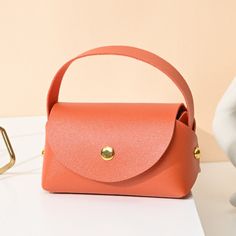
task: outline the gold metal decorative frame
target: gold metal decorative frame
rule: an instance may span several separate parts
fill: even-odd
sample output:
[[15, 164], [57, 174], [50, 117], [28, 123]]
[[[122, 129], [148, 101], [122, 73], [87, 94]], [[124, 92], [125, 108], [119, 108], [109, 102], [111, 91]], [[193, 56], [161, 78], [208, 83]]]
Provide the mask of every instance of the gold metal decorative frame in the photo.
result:
[[0, 128], [0, 132], [2, 136], [4, 141], [10, 157], [10, 161], [5, 165], [2, 167], [0, 167], [0, 174], [2, 174], [12, 167], [15, 163], [15, 155], [11, 144], [7, 134], [5, 130], [1, 126]]

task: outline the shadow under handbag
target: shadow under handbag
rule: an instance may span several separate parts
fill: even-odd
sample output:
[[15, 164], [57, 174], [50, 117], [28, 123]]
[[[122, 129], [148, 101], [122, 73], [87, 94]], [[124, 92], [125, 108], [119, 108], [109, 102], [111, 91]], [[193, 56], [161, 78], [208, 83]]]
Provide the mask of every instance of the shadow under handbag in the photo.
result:
[[[72, 193], [107, 194], [122, 195], [181, 198], [189, 194], [200, 170], [199, 165], [199, 158], [200, 152], [195, 131], [194, 108], [192, 94], [187, 84], [179, 72], [170, 64], [158, 56], [145, 50], [127, 46], [106, 46], [93, 49], [79, 55], [62, 66], [56, 74], [49, 90], [47, 104], [48, 120], [46, 126], [46, 137], [42, 181], [43, 188], [51, 192]], [[57, 102], [61, 83], [64, 75], [71, 63], [77, 59], [94, 55], [117, 55], [131, 57], [149, 64], [160, 70], [172, 80], [182, 93], [186, 102], [186, 107], [180, 103], [69, 103]]]

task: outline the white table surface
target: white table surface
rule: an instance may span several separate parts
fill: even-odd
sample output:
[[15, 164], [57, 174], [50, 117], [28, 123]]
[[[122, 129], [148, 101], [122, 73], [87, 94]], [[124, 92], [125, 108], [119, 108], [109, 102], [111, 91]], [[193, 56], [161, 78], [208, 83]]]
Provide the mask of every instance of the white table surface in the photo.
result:
[[[154, 235], [167, 236], [200, 236], [204, 235], [193, 197], [182, 200], [139, 197], [103, 196], [72, 194], [51, 194], [41, 189], [41, 169], [43, 157], [40, 155], [44, 145], [44, 126], [46, 119], [45, 117], [24, 117], [22, 118], [1, 118], [0, 123], [7, 131], [13, 146], [17, 159], [15, 166], [6, 173], [0, 176], [0, 235], [7, 236], [43, 236], [79, 235], [83, 236], [92, 235], [105, 235], [114, 236], [118, 235], [139, 236], [150, 236]], [[0, 164], [7, 160], [7, 152], [0, 140]]]

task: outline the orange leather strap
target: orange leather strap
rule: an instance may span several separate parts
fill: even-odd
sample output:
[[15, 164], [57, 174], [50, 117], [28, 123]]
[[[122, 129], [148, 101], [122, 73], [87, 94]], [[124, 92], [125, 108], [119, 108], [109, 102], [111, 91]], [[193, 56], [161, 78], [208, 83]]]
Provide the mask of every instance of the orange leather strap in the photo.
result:
[[63, 77], [68, 68], [72, 62], [80, 58], [89, 56], [98, 55], [118, 55], [130, 57], [144, 62], [149, 64], [155, 67], [161, 71], [169, 77], [175, 84], [179, 89], [183, 95], [185, 99], [188, 112], [188, 124], [192, 129], [194, 122], [194, 109], [193, 98], [189, 87], [184, 79], [180, 73], [170, 64], [166, 61], [160, 57], [152, 53], [145, 50], [133, 47], [127, 46], [104, 46], [106, 47], [101, 47], [90, 50], [85, 52], [70, 60], [61, 67], [56, 74], [52, 82], [48, 93], [47, 102], [47, 110], [48, 116], [54, 104], [58, 102], [59, 91]]

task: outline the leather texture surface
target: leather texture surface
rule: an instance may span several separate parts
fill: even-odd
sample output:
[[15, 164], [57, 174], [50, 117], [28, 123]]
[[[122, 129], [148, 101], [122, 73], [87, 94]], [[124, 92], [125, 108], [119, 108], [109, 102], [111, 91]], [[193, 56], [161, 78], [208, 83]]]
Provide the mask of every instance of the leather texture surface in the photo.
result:
[[[176, 119], [180, 104], [115, 104], [109, 103], [105, 104], [95, 103], [81, 103], [75, 104], [57, 103], [52, 109], [49, 120], [47, 124], [47, 130], [48, 142], [57, 160], [66, 167], [76, 173], [82, 176], [93, 180], [107, 182], [117, 182], [131, 178], [145, 171], [154, 165], [162, 156], [171, 142], [174, 131]], [[101, 149], [105, 146], [111, 146], [115, 152], [114, 158], [109, 161], [103, 160], [101, 156]]]
[[62, 80], [64, 75], [71, 63], [78, 59], [89, 56], [102, 55], [112, 55], [125, 56], [133, 58], [144, 62], [153, 66], [168, 76], [174, 83], [178, 87], [185, 99], [189, 115], [188, 118], [188, 123], [191, 128], [194, 124], [194, 107], [193, 98], [189, 87], [181, 74], [169, 63], [160, 57], [152, 53], [145, 50], [133, 47], [127, 46], [104, 46], [106, 47], [101, 47], [93, 49], [81, 54], [74, 58], [70, 60], [61, 67], [56, 74], [52, 82], [48, 93], [47, 104], [47, 111], [49, 115], [52, 108], [54, 104], [58, 102], [59, 92]]
[[[47, 105], [48, 111], [48, 119], [46, 127], [46, 138], [42, 180], [42, 187], [51, 192], [76, 193], [110, 194], [144, 196], [167, 197], [180, 198], [189, 194], [200, 170], [199, 161], [194, 156], [194, 150], [198, 145], [197, 137], [195, 133], [195, 125], [193, 101], [190, 89], [178, 71], [166, 61], [156, 55], [141, 49], [124, 46], [110, 46], [93, 49], [84, 53], [64, 64], [55, 76], [49, 89]], [[75, 60], [86, 56], [107, 54], [129, 56], [153, 65], [167, 75], [175, 83], [182, 93], [185, 99], [187, 107], [182, 104], [134, 103], [67, 103], [57, 102], [62, 78], [70, 64]], [[101, 158], [101, 149], [105, 146], [111, 146], [114, 150], [115, 154], [112, 160], [106, 161]]]
[[194, 148], [198, 145], [195, 132], [177, 119], [173, 136], [169, 146], [157, 163], [147, 170], [133, 178], [113, 183], [97, 181], [86, 178], [66, 167], [60, 162], [49, 144], [49, 136], [46, 136], [46, 142], [45, 151], [42, 180], [42, 185], [45, 190], [58, 193], [79, 193], [102, 194], [130, 195], [135, 196], [169, 197], [170, 198], [182, 198], [189, 194], [200, 170], [199, 165], [199, 160], [195, 159], [193, 153]]

